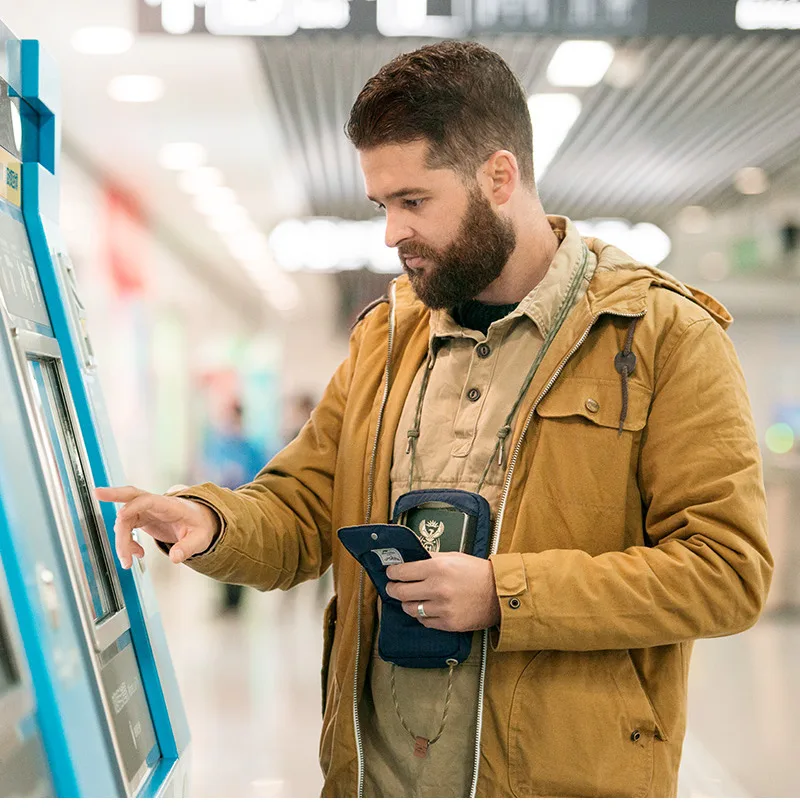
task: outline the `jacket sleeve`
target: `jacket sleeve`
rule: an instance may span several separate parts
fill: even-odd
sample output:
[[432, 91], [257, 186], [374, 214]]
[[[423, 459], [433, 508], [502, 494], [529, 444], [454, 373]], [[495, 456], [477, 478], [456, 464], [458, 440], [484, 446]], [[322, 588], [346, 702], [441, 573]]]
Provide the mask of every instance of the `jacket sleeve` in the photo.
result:
[[658, 374], [648, 422], [641, 441], [638, 477], [647, 545], [593, 556], [579, 550], [551, 550], [540, 553], [496, 555], [492, 559], [502, 615], [496, 650], [550, 649], [578, 651], [643, 648], [741, 632], [756, 622], [766, 597], [773, 567], [766, 539], [766, 505], [760, 456], [742, 372], [730, 339], [713, 321], [702, 319], [685, 328]]
[[339, 367], [330, 381], [322, 398], [298, 436], [272, 459], [252, 482], [233, 491], [208, 483], [182, 490], [174, 496], [198, 501], [216, 511], [222, 529], [211, 549], [186, 561], [188, 567], [218, 580], [248, 585], [260, 590], [287, 589], [303, 581], [319, 577], [331, 563], [331, 514], [334, 477], [343, 418], [363, 324], [358, 324], [351, 337], [349, 356]]

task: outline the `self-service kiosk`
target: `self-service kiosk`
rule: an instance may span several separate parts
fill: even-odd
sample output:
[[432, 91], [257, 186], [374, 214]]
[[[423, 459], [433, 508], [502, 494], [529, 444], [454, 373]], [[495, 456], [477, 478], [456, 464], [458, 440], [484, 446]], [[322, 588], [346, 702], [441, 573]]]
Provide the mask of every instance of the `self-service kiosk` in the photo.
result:
[[125, 482], [106, 416], [84, 310], [58, 223], [59, 95], [56, 71], [36, 41], [19, 41], [0, 23], [0, 556], [6, 573], [10, 602], [1, 604], [3, 616], [3, 680], [17, 713], [6, 715], [5, 694], [0, 691], [0, 796], [29, 790], [10, 781], [19, 747], [40, 745], [44, 755], [37, 791], [62, 796], [185, 796], [189, 734], [150, 578], [140, 560], [128, 572], [118, 565], [112, 546], [115, 506], [97, 503], [92, 488]]

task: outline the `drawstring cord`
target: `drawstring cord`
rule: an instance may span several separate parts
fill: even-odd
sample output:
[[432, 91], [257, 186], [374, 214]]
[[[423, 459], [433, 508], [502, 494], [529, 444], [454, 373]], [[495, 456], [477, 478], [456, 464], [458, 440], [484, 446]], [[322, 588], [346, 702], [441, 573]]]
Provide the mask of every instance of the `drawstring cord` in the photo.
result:
[[[546, 353], [555, 339], [561, 327], [566, 320], [579, 294], [585, 275], [589, 257], [589, 252], [584, 242], [580, 261], [577, 266], [558, 312], [531, 367], [511, 409], [497, 433], [497, 441], [480, 478], [476, 492], [480, 492], [490, 471], [493, 461], [497, 456], [499, 466], [503, 467], [505, 460], [505, 443], [512, 430], [512, 425], [519, 408]], [[410, 492], [413, 488], [413, 478], [417, 446], [420, 433], [422, 410], [432, 370], [435, 363], [435, 351], [432, 347], [423, 377], [416, 410], [414, 426], [407, 433], [408, 441], [406, 453], [411, 455], [408, 487]]]
[[636, 367], [637, 361], [635, 354], [631, 351], [634, 334], [639, 318], [632, 321], [629, 327], [626, 341], [624, 349], [615, 356], [614, 364], [617, 371], [621, 375], [622, 393], [622, 407], [618, 434], [622, 435], [628, 411], [628, 377], [633, 374]]
[[[513, 405], [497, 434], [497, 441], [493, 451], [487, 462], [475, 492], [480, 493], [495, 458], [499, 456], [499, 466], [503, 467], [505, 460], [505, 443], [512, 430], [512, 424], [519, 408], [547, 352], [577, 299], [584, 280], [589, 258], [589, 250], [584, 242], [581, 258], [577, 265], [564, 298], [548, 333], [520, 389]], [[412, 491], [417, 450], [421, 429], [421, 420], [425, 398], [436, 359], [437, 344], [432, 343], [421, 383], [413, 427], [408, 430], [406, 452], [410, 457], [408, 491]], [[423, 759], [427, 756], [428, 748], [440, 738], [446, 724], [449, 709], [454, 670], [457, 662], [450, 659], [448, 666], [450, 670], [441, 725], [436, 735], [430, 740], [413, 733], [403, 718], [397, 698], [395, 684], [395, 664], [391, 670], [391, 688], [395, 711], [403, 727], [415, 742], [414, 755]]]

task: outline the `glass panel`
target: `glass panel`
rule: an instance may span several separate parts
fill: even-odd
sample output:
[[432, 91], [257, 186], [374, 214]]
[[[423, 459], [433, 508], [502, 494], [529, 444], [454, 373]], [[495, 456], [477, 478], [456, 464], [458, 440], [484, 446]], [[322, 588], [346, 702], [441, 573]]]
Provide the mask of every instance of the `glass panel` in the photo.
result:
[[29, 369], [33, 379], [39, 405], [46, 424], [50, 451], [57, 468], [60, 488], [68, 505], [82, 564], [85, 587], [89, 595], [96, 623], [118, 610], [112, 576], [105, 548], [105, 536], [98, 524], [71, 422], [66, 406], [56, 360], [29, 359]]

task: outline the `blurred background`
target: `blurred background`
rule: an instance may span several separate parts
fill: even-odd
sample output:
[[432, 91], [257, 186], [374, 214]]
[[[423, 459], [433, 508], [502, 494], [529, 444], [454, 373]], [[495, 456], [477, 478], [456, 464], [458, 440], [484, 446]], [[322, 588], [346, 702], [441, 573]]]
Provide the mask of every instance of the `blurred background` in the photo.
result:
[[[776, 575], [765, 615], [755, 628], [737, 637], [698, 642], [691, 672], [689, 728], [681, 780], [683, 796], [800, 796], [800, 776], [795, 765], [800, 733], [800, 233], [800, 1], [790, 0], [271, 0], [0, 0], [0, 17], [18, 37], [39, 39], [58, 63], [63, 89], [62, 221], [87, 310], [109, 410], [129, 482], [156, 491], [210, 479], [231, 487], [247, 480], [298, 431], [347, 349], [348, 328], [364, 305], [382, 294], [399, 267], [366, 198], [356, 156], [341, 131], [351, 104], [365, 80], [394, 55], [441, 37], [474, 37], [503, 54], [531, 96], [537, 181], [545, 208], [721, 299], [737, 320], [730, 331], [748, 382], [765, 468]], [[193, 734], [193, 796], [318, 796], [319, 671], [322, 608], [329, 594], [329, 578], [283, 595], [230, 590], [168, 563], [150, 548], [148, 554]]]

